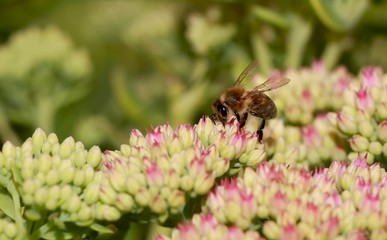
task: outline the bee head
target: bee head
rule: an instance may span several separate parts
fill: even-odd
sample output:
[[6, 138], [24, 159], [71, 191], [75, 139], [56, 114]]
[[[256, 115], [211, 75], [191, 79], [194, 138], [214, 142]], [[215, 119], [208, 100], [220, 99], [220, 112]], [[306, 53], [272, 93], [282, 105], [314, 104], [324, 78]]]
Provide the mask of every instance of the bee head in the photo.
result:
[[219, 101], [221, 100], [216, 100], [212, 105], [212, 107], [217, 119], [223, 123], [221, 124], [225, 124], [227, 121], [229, 117], [229, 108], [224, 104]]

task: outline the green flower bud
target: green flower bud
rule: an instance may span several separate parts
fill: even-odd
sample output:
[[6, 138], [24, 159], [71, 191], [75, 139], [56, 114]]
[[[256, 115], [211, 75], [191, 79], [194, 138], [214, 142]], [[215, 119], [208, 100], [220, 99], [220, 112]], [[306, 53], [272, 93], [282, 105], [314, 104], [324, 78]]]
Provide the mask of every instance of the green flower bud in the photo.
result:
[[177, 189], [179, 187], [180, 183], [180, 177], [178, 173], [173, 169], [171, 169], [167, 175], [166, 175], [164, 179], [165, 183], [166, 186], [172, 189]]
[[111, 185], [115, 190], [119, 192], [124, 191], [124, 190], [127, 186], [126, 185], [126, 176], [125, 174], [118, 171], [115, 171], [109, 174], [109, 181]]
[[266, 159], [266, 152], [262, 149], [255, 149], [249, 154], [247, 164], [245, 165], [250, 166], [254, 166], [260, 162]]
[[354, 150], [356, 152], [363, 152], [367, 150], [369, 145], [369, 143], [368, 139], [362, 136], [358, 135], [354, 135], [350, 140], [350, 145], [353, 151]]
[[59, 142], [57, 135], [53, 133], [50, 133], [47, 137], [47, 141], [52, 144], [60, 143]]
[[383, 120], [387, 119], [387, 102], [383, 102], [377, 106], [376, 111], [376, 117], [379, 119], [385, 119]]
[[28, 206], [28, 205], [32, 205], [34, 202], [34, 198], [32, 194], [23, 194], [22, 197], [24, 204]]
[[152, 211], [158, 214], [165, 212], [167, 209], [167, 205], [166, 200], [162, 197], [158, 195], [159, 196], [155, 196], [152, 200], [150, 206], [149, 206]]
[[345, 173], [342, 174], [339, 179], [340, 184], [341, 188], [341, 189], [346, 190], [350, 190], [352, 185], [353, 178], [350, 174], [345, 172]]
[[124, 212], [128, 212], [131, 211], [134, 206], [134, 202], [133, 197], [128, 194], [124, 193], [121, 193], [117, 194], [115, 205], [118, 209]]
[[59, 204], [57, 199], [52, 199], [48, 198], [45, 203], [45, 205], [44, 203], [46, 209], [51, 211], [55, 210], [58, 206]]
[[125, 144], [123, 144], [122, 146], [121, 144], [120, 150], [124, 157], [129, 157], [131, 154], [131, 147], [129, 145]]
[[112, 187], [108, 186], [101, 186], [99, 190], [99, 197], [103, 203], [110, 204], [114, 204], [117, 194]]
[[47, 141], [43, 143], [41, 148], [41, 152], [44, 154], [50, 154], [50, 153], [52, 149], [52, 144], [49, 142]]
[[42, 148], [43, 143], [46, 141], [46, 136], [45, 132], [41, 129], [40, 128], [36, 129], [32, 136], [32, 143], [33, 153], [36, 155], [34, 156], [39, 156]]
[[100, 164], [102, 160], [102, 154], [100, 148], [98, 146], [94, 146], [89, 150], [87, 158], [87, 163], [91, 165], [93, 168], [97, 168]]
[[148, 191], [144, 189], [140, 189], [135, 196], [135, 199], [137, 203], [141, 206], [148, 206], [146, 205], [150, 204], [151, 198], [151, 196], [149, 192]]
[[231, 202], [227, 202], [224, 208], [228, 210], [227, 211], [225, 211], [226, 220], [227, 219], [229, 223], [230, 222], [238, 224], [236, 221], [241, 215], [242, 214], [242, 210], [240, 206], [234, 201], [229, 201]]
[[4, 159], [10, 158], [11, 159], [15, 159], [16, 155], [16, 149], [11, 142], [7, 141], [8, 142], [5, 142], [2, 149], [2, 154], [3, 152]]
[[82, 203], [82, 202], [78, 195], [74, 194], [68, 199], [68, 200], [65, 204], [65, 209], [70, 213], [75, 213], [79, 211], [81, 207]]
[[94, 169], [88, 164], [87, 164], [83, 166], [82, 170], [84, 174], [85, 178], [84, 180], [85, 182], [84, 184], [86, 185], [93, 181], [95, 173]]
[[369, 138], [373, 135], [374, 131], [373, 125], [372, 125], [370, 121], [361, 121], [359, 124], [359, 131], [361, 135], [367, 138]]
[[215, 175], [213, 174], [211, 174], [207, 173], [209, 174], [204, 174], [197, 176], [196, 177], [194, 180], [194, 190], [197, 194], [202, 195], [208, 193], [208, 192], [212, 187], [214, 184], [215, 179]]
[[369, 146], [368, 151], [374, 155], [380, 155], [382, 153], [383, 147], [381, 143], [379, 142], [374, 141], [369, 144]]
[[63, 183], [70, 183], [74, 180], [75, 172], [76, 171], [74, 167], [70, 166], [60, 171], [60, 177]]
[[50, 156], [46, 154], [43, 154], [39, 157], [38, 162], [38, 171], [42, 172], [43, 173], [47, 173], [51, 168], [51, 158]]
[[227, 159], [221, 159], [217, 161], [216, 161], [213, 166], [212, 169], [215, 171], [216, 177], [219, 177], [226, 173], [227, 171], [230, 167], [230, 161]]
[[85, 182], [85, 175], [84, 171], [83, 171], [80, 169], [76, 169], [75, 172], [73, 180], [74, 185], [77, 186], [83, 186]]
[[357, 127], [355, 119], [350, 115], [344, 112], [342, 112], [337, 114], [337, 123], [339, 128], [343, 133], [350, 134], [355, 134], [357, 131]]
[[60, 143], [59, 154], [63, 160], [64, 159], [70, 157], [70, 155], [74, 152], [75, 148], [75, 142], [73, 138], [71, 137], [69, 137], [65, 139], [61, 145]]
[[131, 194], [134, 195], [135, 195], [140, 188], [140, 185], [136, 179], [132, 177], [129, 177], [128, 180], [127, 179], [125, 186], [126, 184], [126, 191]]
[[280, 229], [278, 225], [273, 221], [269, 220], [270, 221], [266, 221], [263, 226], [263, 232], [266, 237], [270, 239], [279, 239], [280, 233]]
[[257, 207], [257, 216], [262, 219], [265, 219], [269, 217], [269, 210], [266, 206], [262, 205], [261, 205]]
[[78, 220], [83, 221], [87, 221], [93, 219], [94, 215], [93, 217], [93, 212], [91, 208], [85, 205], [83, 205], [77, 214], [77, 216]]
[[179, 138], [177, 137], [173, 137], [172, 141], [169, 142], [167, 148], [168, 146], [168, 151], [169, 155], [173, 155], [175, 153], [182, 151], [183, 147], [183, 146]]
[[190, 192], [192, 189], [194, 184], [194, 180], [192, 176], [187, 175], [183, 175], [181, 179], [180, 184], [181, 189], [182, 189], [186, 192]]
[[59, 199], [60, 197], [61, 192], [61, 188], [57, 185], [53, 186], [48, 189], [48, 199]]
[[65, 185], [61, 187], [60, 197], [60, 201], [61, 203], [65, 203], [70, 197], [71, 196], [73, 191], [72, 190], [71, 186], [69, 185]]
[[177, 190], [173, 190], [172, 193], [167, 196], [166, 197], [168, 203], [170, 207], [178, 209], [179, 208], [183, 206], [184, 206], [185, 202], [185, 193], [181, 191]]
[[91, 184], [87, 185], [86, 189], [84, 190], [83, 197], [84, 201], [88, 204], [92, 204], [98, 201], [99, 197], [99, 184], [92, 182]]
[[49, 170], [46, 176], [46, 180], [44, 181], [48, 184], [47, 185], [51, 186], [59, 183], [61, 179], [61, 177], [58, 171], [53, 169], [51, 170]]
[[81, 168], [86, 164], [87, 160], [87, 152], [86, 150], [83, 150], [79, 151], [75, 153], [74, 162], [76, 167]]
[[42, 187], [38, 189], [37, 190], [34, 195], [34, 199], [35, 203], [42, 206], [43, 205], [44, 205], [47, 199], [48, 195], [48, 191], [47, 187]]
[[220, 155], [221, 156], [223, 157], [231, 160], [235, 158], [235, 153], [236, 155], [235, 148], [235, 147], [231, 145], [227, 145], [219, 149]]
[[118, 209], [115, 208], [107, 205], [101, 205], [96, 207], [96, 216], [97, 218], [109, 221], [117, 221], [121, 216], [121, 214]]
[[32, 157], [32, 140], [33, 139], [29, 138], [22, 144], [21, 148], [21, 152], [23, 157]]
[[32, 194], [34, 193], [36, 189], [36, 185], [34, 180], [30, 179], [27, 179], [27, 180], [23, 182], [22, 187], [22, 192], [26, 194]]
[[34, 168], [28, 167], [23, 166], [21, 170], [21, 175], [23, 179], [29, 179], [35, 176], [35, 173]]
[[58, 143], [51, 143], [51, 153], [52, 155], [56, 155], [59, 154], [60, 146], [62, 146]]
[[387, 121], [383, 121], [383, 122], [379, 124], [378, 129], [378, 137], [383, 143], [387, 143]]
[[6, 236], [10, 239], [14, 239], [16, 237], [17, 233], [18, 232], [15, 224], [10, 222], [6, 224], [4, 228], [4, 232], [5, 236]]

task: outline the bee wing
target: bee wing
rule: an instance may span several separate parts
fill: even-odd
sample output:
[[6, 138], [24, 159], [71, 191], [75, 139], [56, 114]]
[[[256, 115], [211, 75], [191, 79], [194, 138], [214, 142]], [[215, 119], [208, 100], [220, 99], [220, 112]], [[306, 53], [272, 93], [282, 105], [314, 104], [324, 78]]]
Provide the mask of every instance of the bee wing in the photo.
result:
[[239, 85], [244, 81], [248, 79], [250, 79], [255, 75], [257, 68], [257, 61], [254, 61], [248, 65], [239, 76], [237, 80], [235, 81], [234, 86], [238, 86]]
[[247, 110], [251, 115], [264, 119], [271, 119], [277, 116], [277, 109], [272, 99], [268, 97], [268, 96], [261, 92], [256, 91], [255, 93], [250, 96], [251, 101], [249, 105], [248, 106], [248, 110]]
[[280, 87], [286, 84], [291, 80], [289, 79], [284, 77], [280, 74], [278, 74], [271, 77], [266, 81], [264, 83], [260, 84], [254, 88], [251, 92], [252, 93], [257, 91], [262, 92], [269, 91]]

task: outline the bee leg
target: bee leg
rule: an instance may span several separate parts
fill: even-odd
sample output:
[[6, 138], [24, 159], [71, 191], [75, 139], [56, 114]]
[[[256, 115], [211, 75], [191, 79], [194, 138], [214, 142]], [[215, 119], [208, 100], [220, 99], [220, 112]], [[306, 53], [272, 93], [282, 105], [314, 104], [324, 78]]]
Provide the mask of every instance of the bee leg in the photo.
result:
[[265, 126], [265, 119], [262, 119], [262, 121], [260, 125], [258, 131], [257, 129], [258, 140], [261, 144], [262, 143], [263, 135], [263, 131], [262, 131]]
[[216, 120], [217, 120], [216, 114], [212, 114], [211, 116], [210, 114], [210, 118], [214, 124], [216, 124]]
[[248, 115], [247, 111], [246, 113], [243, 114], [239, 121], [239, 129], [243, 128], [245, 126]]

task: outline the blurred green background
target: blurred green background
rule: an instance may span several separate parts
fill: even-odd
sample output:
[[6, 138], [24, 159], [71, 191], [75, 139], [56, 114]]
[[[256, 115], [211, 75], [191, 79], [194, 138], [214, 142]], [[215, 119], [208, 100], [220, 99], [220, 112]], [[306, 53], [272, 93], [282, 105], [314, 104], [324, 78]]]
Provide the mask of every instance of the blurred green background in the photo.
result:
[[99, 145], [103, 148], [116, 149], [120, 144], [125, 143], [132, 128], [137, 128], [144, 131], [156, 125], [168, 122], [175, 126], [181, 123], [195, 123], [202, 115], [211, 113], [211, 102], [218, 97], [253, 59], [258, 59], [260, 72], [267, 76], [272, 69], [297, 68], [310, 65], [313, 60], [321, 59], [329, 69], [341, 64], [355, 74], [363, 66], [375, 64], [387, 68], [387, 1], [377, 0], [369, 1], [365, 0], [253, 1], [248, 0], [190, 1], [118, 1], [2, 0], [0, 4], [0, 143], [10, 140], [17, 145], [32, 133], [39, 126], [47, 132], [56, 132], [61, 139], [70, 135], [84, 142], [86, 146]]

